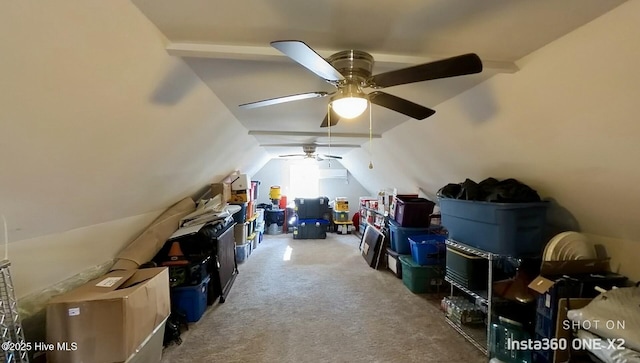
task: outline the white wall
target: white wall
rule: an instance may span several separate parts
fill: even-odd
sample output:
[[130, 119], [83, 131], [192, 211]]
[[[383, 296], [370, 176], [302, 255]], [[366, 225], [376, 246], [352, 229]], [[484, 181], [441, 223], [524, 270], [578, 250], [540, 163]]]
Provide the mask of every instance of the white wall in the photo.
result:
[[635, 279], [640, 279], [640, 266], [630, 259], [640, 253], [640, 223], [635, 219], [640, 206], [640, 169], [636, 167], [640, 153], [638, 111], [638, 96], [640, 92], [640, 42], [636, 41], [640, 30], [640, 1], [630, 1], [577, 30], [535, 52], [518, 63], [522, 70], [514, 74], [497, 76], [459, 96], [438, 106], [436, 115], [423, 121], [410, 121], [383, 134], [382, 140], [374, 140], [374, 170], [366, 169], [367, 155], [364, 150], [355, 150], [346, 155], [344, 163], [369, 191], [390, 185], [406, 190], [423, 189], [433, 196], [440, 187], [451, 182], [462, 182], [467, 177], [479, 181], [487, 177], [505, 178], [514, 177], [537, 189], [542, 196], [555, 199], [556, 205], [550, 216], [558, 228], [577, 228], [590, 236], [594, 242], [606, 244], [609, 255], [613, 256], [612, 266]]
[[[269, 196], [270, 187], [276, 185], [281, 187], [281, 194], [290, 196], [289, 192], [290, 184], [290, 167], [293, 163], [302, 162], [297, 160], [275, 159], [271, 159], [264, 167], [253, 176], [253, 180], [261, 180], [258, 203], [271, 203]], [[319, 196], [324, 196], [328, 197], [330, 201], [338, 197], [347, 197], [349, 202], [349, 212], [351, 217], [358, 211], [359, 197], [364, 196], [369, 196], [370, 194], [349, 172], [346, 181], [342, 179], [319, 179]], [[344, 166], [338, 161], [332, 160], [329, 168], [329, 161], [324, 161], [318, 162], [320, 169], [344, 169]], [[289, 196], [288, 202], [292, 202]]]
[[64, 0], [49, 2], [28, 0], [3, 2], [0, 12], [0, 78], [2, 82], [0, 89], [0, 154], [4, 159], [0, 181], [0, 212], [6, 216], [9, 228], [9, 248], [16, 294], [21, 298], [110, 259], [164, 209], [237, 169], [253, 173], [267, 161], [262, 149], [240, 124], [182, 60], [166, 55], [164, 37], [130, 1]]

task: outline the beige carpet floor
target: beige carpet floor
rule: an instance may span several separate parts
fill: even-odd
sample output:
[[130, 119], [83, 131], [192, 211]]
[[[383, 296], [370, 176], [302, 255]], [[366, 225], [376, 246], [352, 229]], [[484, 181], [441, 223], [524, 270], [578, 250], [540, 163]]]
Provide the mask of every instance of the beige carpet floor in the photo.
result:
[[[358, 251], [359, 238], [354, 235], [338, 235], [330, 233], [326, 240], [293, 240], [291, 234], [267, 235], [248, 260], [239, 265], [239, 274], [225, 303], [209, 307], [200, 321], [192, 324], [182, 337], [184, 343], [164, 348], [162, 363], [202, 362], [487, 362], [486, 358], [446, 323], [438, 306], [440, 297], [428, 294], [417, 295], [412, 293], [391, 272], [369, 268]], [[289, 248], [291, 257], [286, 257]]]

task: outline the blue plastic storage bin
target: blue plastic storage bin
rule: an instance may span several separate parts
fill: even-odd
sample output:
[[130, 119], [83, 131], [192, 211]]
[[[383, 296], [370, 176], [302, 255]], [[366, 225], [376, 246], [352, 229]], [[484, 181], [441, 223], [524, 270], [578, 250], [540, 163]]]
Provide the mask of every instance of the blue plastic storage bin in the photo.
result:
[[237, 205], [241, 207], [241, 210], [233, 214], [233, 218], [236, 223], [241, 224], [245, 222], [246, 220], [246, 211], [248, 203], [228, 203], [230, 204]]
[[325, 239], [327, 231], [329, 224], [329, 220], [319, 219], [299, 219], [296, 224], [293, 228], [293, 239]]
[[207, 306], [207, 293], [210, 277], [207, 276], [200, 284], [193, 286], [171, 288], [171, 300], [172, 310], [185, 313], [188, 322], [197, 322], [202, 316]]
[[442, 224], [448, 231], [450, 239], [493, 253], [513, 256], [541, 254], [546, 243], [545, 237], [546, 213], [549, 203], [545, 202], [531, 203], [496, 203], [439, 198]]
[[246, 244], [236, 245], [236, 254], [235, 258], [237, 263], [241, 263], [248, 259], [251, 253], [251, 243], [244, 243]]
[[428, 227], [413, 228], [409, 227], [401, 227], [397, 222], [393, 220], [389, 220], [389, 224], [390, 246], [392, 250], [400, 254], [409, 255], [411, 254], [411, 249], [409, 241], [409, 237], [423, 234], [428, 234], [430, 230]]
[[446, 237], [442, 235], [431, 234], [421, 235], [423, 234], [409, 237], [412, 258], [418, 265], [445, 265], [446, 247], [445, 243]]

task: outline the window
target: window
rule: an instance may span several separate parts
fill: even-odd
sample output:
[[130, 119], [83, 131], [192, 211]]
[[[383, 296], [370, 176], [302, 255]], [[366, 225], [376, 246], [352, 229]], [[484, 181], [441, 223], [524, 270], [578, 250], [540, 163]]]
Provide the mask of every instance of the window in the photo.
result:
[[290, 192], [293, 198], [308, 197], [314, 198], [319, 196], [319, 186], [318, 182], [319, 178], [319, 170], [318, 165], [313, 159], [313, 162], [306, 162], [306, 159], [304, 163], [294, 164], [290, 166]]

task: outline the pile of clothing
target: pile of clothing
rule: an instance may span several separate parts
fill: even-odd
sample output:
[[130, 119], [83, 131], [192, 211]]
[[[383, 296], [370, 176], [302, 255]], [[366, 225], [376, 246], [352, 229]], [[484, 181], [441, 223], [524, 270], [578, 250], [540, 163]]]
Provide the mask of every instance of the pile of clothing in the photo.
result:
[[640, 363], [640, 287], [633, 287], [615, 288], [601, 294], [595, 298], [587, 305], [580, 309], [568, 310], [567, 315], [568, 319], [575, 322], [575, 326], [580, 326], [576, 334], [576, 338], [583, 342], [588, 342], [592, 343], [600, 340], [600, 344], [590, 344], [593, 346], [588, 348], [588, 344], [583, 344], [588, 351], [603, 362], [620, 363]]

